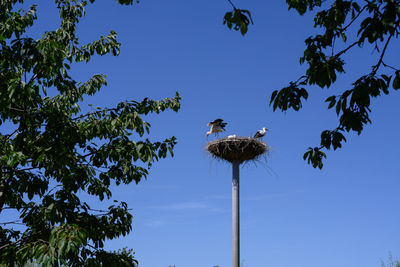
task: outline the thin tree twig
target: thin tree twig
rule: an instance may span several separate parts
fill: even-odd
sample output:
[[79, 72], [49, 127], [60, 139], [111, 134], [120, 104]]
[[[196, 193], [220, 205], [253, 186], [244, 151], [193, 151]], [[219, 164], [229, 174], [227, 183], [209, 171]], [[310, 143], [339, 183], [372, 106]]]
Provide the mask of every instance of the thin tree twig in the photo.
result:
[[36, 79], [38, 75], [36, 74], [34, 74], [31, 78], [27, 84], [28, 84], [28, 85]]
[[12, 110], [20, 112], [26, 112], [26, 111], [21, 109], [10, 107], [8, 108], [11, 110]]
[[[32, 238], [32, 236], [28, 236], [28, 237], [17, 240], [16, 241], [7, 243], [0, 247], [0, 251], [5, 248], [12, 245], [15, 245], [21, 242], [28, 241]], [[36, 232], [34, 233], [36, 234], [40, 234], [44, 231], [41, 230]]]
[[385, 67], [389, 68], [395, 71], [400, 71], [400, 69], [398, 69], [385, 63], [383, 62], [385, 61], [382, 61], [382, 65]]
[[303, 75], [297, 79], [294, 83], [295, 84], [297, 84], [301, 79], [306, 78], [307, 80], [308, 76], [309, 75]]
[[16, 221], [2, 222], [0, 222], [1, 225], [13, 224], [22, 225], [26, 225], [22, 223], [18, 220]]
[[13, 209], [17, 209], [17, 208], [6, 206], [7, 207], [3, 207], [3, 210]]
[[384, 56], [389, 43], [393, 35], [391, 33], [388, 38], [383, 49], [380, 57], [378, 62], [374, 67], [373, 65], [373, 69], [371, 73], [371, 76], [374, 76], [378, 70], [380, 66], [383, 61], [383, 58]]
[[231, 0], [227, 0], [232, 6], [235, 11], [237, 9], [234, 4], [233, 4]]
[[19, 128], [15, 129], [12, 133], [5, 135], [6, 139], [9, 140], [11, 136], [12, 137], [16, 132], [18, 132], [19, 129], [17, 129]]
[[38, 167], [28, 167], [30, 168], [20, 169], [16, 169], [13, 171], [18, 172], [23, 172], [32, 170], [37, 169], [41, 169]]
[[366, 8], [368, 5], [365, 5], [354, 18], [350, 21], [348, 25], [347, 25], [342, 29], [341, 30], [342, 32], [346, 31], [346, 30], [359, 16]]
[[[353, 47], [358, 44], [359, 44], [360, 40], [355, 41], [353, 44], [352, 44], [343, 50], [338, 53], [334, 56], [332, 57], [336, 59], [337, 58], [341, 56], [341, 55], [345, 53]], [[331, 56], [330, 60], [332, 58]]]
[[106, 108], [104, 109], [92, 112], [90, 112], [86, 114], [84, 114], [74, 118], [71, 118], [72, 121], [76, 120], [96, 114], [104, 112], [118, 111], [118, 109], [116, 108]]

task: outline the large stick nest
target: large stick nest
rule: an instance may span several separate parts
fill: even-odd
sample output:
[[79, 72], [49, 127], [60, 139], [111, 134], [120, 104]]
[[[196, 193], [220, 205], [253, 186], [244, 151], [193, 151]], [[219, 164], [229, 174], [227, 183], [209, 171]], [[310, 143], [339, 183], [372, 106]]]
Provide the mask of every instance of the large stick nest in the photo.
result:
[[247, 137], [236, 137], [234, 138], [227, 138], [219, 139], [209, 142], [206, 147], [207, 151], [215, 157], [221, 159], [225, 160], [229, 162], [237, 161], [240, 163], [247, 161], [256, 159], [267, 151], [268, 145], [256, 139]]

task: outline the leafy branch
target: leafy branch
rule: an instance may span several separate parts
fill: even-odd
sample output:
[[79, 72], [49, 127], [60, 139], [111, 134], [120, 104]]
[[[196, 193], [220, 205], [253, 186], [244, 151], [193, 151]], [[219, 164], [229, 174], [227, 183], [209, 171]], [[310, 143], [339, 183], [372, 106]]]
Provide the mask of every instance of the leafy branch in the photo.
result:
[[254, 24], [249, 10], [241, 9], [236, 8], [236, 7], [232, 2], [231, 0], [226, 0], [229, 2], [233, 9], [233, 11], [228, 12], [224, 15], [223, 24], [224, 25], [226, 24], [229, 29], [233, 29], [236, 31], [240, 31], [243, 37], [246, 33], [247, 33], [249, 24]]
[[[367, 40], [379, 54], [377, 63], [372, 66], [371, 72], [359, 78], [352, 84], [352, 88], [341, 93], [329, 97], [325, 100], [328, 104], [328, 109], [334, 108], [338, 116], [339, 124], [334, 130], [326, 130], [321, 133], [321, 141], [320, 146], [308, 149], [303, 158], [315, 168], [323, 168], [323, 160], [327, 156], [322, 150], [331, 148], [335, 150], [342, 147], [342, 143], [347, 142], [343, 133], [353, 131], [360, 135], [366, 124], [371, 123], [369, 116], [371, 99], [389, 93], [390, 86], [395, 90], [400, 89], [400, 70], [385, 63], [384, 58], [389, 44], [392, 39], [399, 36], [400, 10], [400, 2], [390, 0], [384, 1], [368, 0], [361, 8], [356, 1], [341, 1], [337, 0], [329, 7], [316, 13], [314, 27], [323, 27], [324, 33], [307, 38], [304, 54], [300, 59], [300, 64], [307, 63], [308, 67], [306, 74], [282, 89], [273, 91], [270, 101], [274, 111], [278, 109], [285, 111], [290, 108], [298, 111], [302, 106], [302, 101], [308, 99], [308, 93], [305, 86], [316, 85], [322, 88], [329, 87], [335, 83], [338, 74], [344, 73], [344, 64], [343, 55], [356, 46], [362, 47]], [[368, 15], [362, 19], [355, 41], [342, 50], [329, 56], [325, 55], [329, 47], [333, 49], [336, 38], [341, 36], [345, 44], [347, 40], [346, 32], [353, 23], [361, 18], [361, 13], [367, 11]], [[294, 8], [301, 14], [316, 7], [322, 6], [323, 2], [315, 0], [301, 2], [293, 0], [287, 0], [290, 8]], [[394, 73], [377, 75], [380, 65], [391, 69]], [[379, 50], [378, 43], [383, 43], [383, 50]]]

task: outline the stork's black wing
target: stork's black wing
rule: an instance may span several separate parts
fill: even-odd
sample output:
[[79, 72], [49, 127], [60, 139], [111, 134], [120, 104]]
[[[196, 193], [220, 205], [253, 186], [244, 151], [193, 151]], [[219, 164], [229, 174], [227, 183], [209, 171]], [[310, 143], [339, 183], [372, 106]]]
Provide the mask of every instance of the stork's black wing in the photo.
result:
[[254, 138], [259, 138], [263, 136], [258, 130], [254, 136]]
[[223, 121], [224, 120], [219, 118], [211, 122], [213, 124], [221, 124]]

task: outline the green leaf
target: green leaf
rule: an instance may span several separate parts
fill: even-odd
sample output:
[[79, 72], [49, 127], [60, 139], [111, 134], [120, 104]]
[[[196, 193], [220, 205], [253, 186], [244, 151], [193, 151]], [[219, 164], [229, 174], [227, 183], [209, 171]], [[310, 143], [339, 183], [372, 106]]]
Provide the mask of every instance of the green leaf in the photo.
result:
[[270, 106], [272, 103], [275, 99], [278, 93], [278, 90], [277, 90], [273, 91], [273, 92], [270, 99]]
[[340, 98], [337, 102], [336, 107], [336, 111], [337, 115], [339, 115], [342, 105], [342, 101]]
[[393, 89], [398, 90], [400, 87], [400, 73], [398, 72], [397, 72], [393, 81]]
[[336, 101], [336, 96], [332, 96], [328, 97], [325, 101], [326, 102], [330, 102], [328, 106], [328, 109], [330, 109], [335, 105]]
[[342, 31], [341, 34], [341, 36], [344, 42], [348, 41], [347, 40], [347, 37], [344, 31]]

